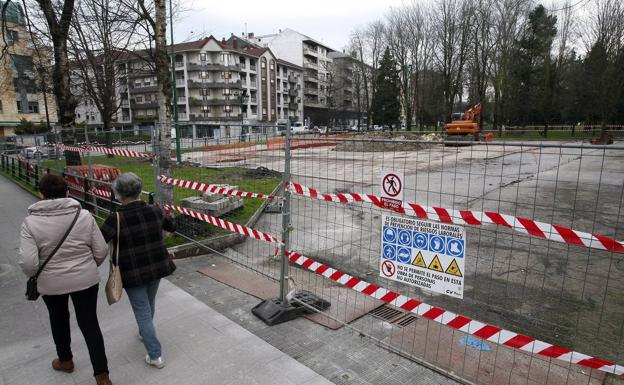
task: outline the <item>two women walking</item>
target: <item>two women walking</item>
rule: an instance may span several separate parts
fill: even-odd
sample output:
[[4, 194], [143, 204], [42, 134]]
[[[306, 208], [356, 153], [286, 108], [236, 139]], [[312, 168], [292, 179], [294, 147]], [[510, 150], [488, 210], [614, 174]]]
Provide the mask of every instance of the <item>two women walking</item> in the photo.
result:
[[108, 253], [108, 242], [113, 241], [113, 251], [119, 238], [119, 264], [123, 285], [133, 310], [141, 337], [147, 351], [146, 362], [158, 368], [164, 367], [160, 343], [157, 338], [153, 323], [155, 308], [155, 299], [160, 279], [172, 273], [175, 269], [163, 241], [163, 230], [175, 231], [175, 224], [158, 209], [139, 200], [142, 187], [141, 180], [131, 172], [119, 176], [113, 184], [113, 191], [123, 206], [119, 209], [120, 231], [117, 236], [117, 215], [113, 213], [104, 223], [100, 230], [89, 212], [81, 209], [79, 202], [68, 197], [68, 185], [62, 177], [48, 174], [41, 179], [39, 190], [42, 200], [30, 206], [21, 228], [21, 240], [19, 265], [28, 277], [32, 277], [43, 266], [37, 280], [37, 287], [48, 310], [52, 334], [58, 357], [52, 361], [52, 369], [70, 373], [74, 370], [69, 319], [69, 297], [74, 305], [77, 322], [87, 345], [97, 385], [111, 385], [104, 342], [97, 316], [97, 299], [100, 278], [96, 267], [103, 263]]

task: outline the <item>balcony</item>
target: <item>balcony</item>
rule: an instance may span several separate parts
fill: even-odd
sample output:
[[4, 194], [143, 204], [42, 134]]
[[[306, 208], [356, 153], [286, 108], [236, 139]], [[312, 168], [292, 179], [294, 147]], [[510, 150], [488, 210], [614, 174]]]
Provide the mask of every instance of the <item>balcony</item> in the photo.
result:
[[304, 88], [304, 94], [309, 95], [318, 95], [319, 93], [318, 89], [316, 88], [315, 88], [308, 87]]
[[297, 110], [298, 108], [298, 103], [297, 103], [292, 102], [288, 104], [288, 108], [291, 110]]
[[307, 82], [311, 82], [318, 83], [318, 76], [313, 74], [305, 74], [304, 76], [304, 80]]
[[318, 52], [315, 50], [309, 48], [305, 48], [304, 46], [303, 51], [304, 55], [314, 56], [314, 57], [318, 56]]
[[188, 114], [186, 113], [182, 113], [178, 112], [178, 120], [188, 120]]
[[224, 83], [226, 82], [200, 82], [193, 80], [188, 80], [188, 85], [186, 86], [190, 89], [215, 88], [228, 88], [237, 89], [241, 88], [241, 82], [240, 80], [232, 82]]
[[258, 87], [258, 82], [256, 81], [251, 81], [249, 85], [249, 88], [252, 89], [257, 89]]
[[310, 61], [304, 61], [303, 66], [305, 68], [318, 69], [318, 64]]
[[293, 88], [292, 88], [288, 90], [288, 95], [294, 97], [298, 96], [298, 90]]
[[243, 119], [243, 115], [241, 114], [235, 114], [233, 113], [229, 115], [231, 116], [205, 116], [202, 114], [190, 114], [189, 119], [191, 121], [239, 121]]
[[231, 71], [236, 72], [241, 70], [240, 64], [226, 65], [219, 63], [201, 63], [189, 62], [187, 66], [187, 71], [191, 72], [194, 71]]
[[288, 78], [288, 82], [292, 83], [296, 83], [295, 84], [299, 82], [299, 76], [291, 75], [289, 75]]
[[186, 104], [187, 100], [186, 97], [182, 96], [183, 97], [178, 97], [177, 99], [177, 103], [180, 104]]
[[142, 109], [151, 109], [158, 108], [158, 102], [156, 101], [151, 101], [149, 102], [131, 102], [130, 105], [133, 110]]
[[176, 87], [183, 87], [181, 88], [185, 87], [186, 81], [185, 79], [180, 79], [176, 78]]
[[130, 89], [130, 93], [132, 94], [149, 93], [153, 93], [158, 91], [158, 86], [154, 86], [140, 87], [131, 86]]
[[184, 62], [182, 61], [183, 62], [176, 61], [175, 63], [175, 67], [176, 69], [181, 68], [185, 67], [184, 66]]
[[194, 107], [197, 106], [216, 106], [229, 105], [233, 106], [237, 105], [241, 105], [241, 102], [238, 97], [231, 97], [230, 99], [220, 98], [214, 98], [203, 100], [205, 99], [200, 99], [193, 97], [189, 97], [189, 105]]
[[250, 71], [254, 71], [254, 73], [257, 69], [258, 68], [254, 65], [252, 66], [250, 66]]
[[253, 104], [257, 104], [257, 97], [250, 97], [250, 102]]

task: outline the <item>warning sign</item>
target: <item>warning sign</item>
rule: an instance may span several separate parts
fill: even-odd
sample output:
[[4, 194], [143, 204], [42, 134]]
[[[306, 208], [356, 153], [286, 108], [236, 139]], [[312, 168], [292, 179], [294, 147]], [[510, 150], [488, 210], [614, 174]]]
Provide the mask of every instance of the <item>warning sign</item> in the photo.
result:
[[462, 273], [460, 269], [456, 260], [457, 259], [453, 259], [451, 263], [445, 271], [445, 273], [453, 275], [460, 277], [462, 277]]
[[380, 180], [381, 194], [381, 202], [385, 208], [392, 210], [397, 211], [401, 208], [404, 195], [404, 182], [403, 173], [396, 171], [382, 171]]
[[465, 229], [460, 226], [421, 220], [412, 218], [382, 214], [380, 275], [385, 278], [390, 279], [423, 289], [463, 299], [464, 273], [464, 261], [466, 249]]
[[438, 272], [442, 272], [445, 270], [443, 270], [438, 257], [436, 254], [430, 263], [427, 268], [430, 270], [436, 271]]
[[427, 267], [425, 263], [424, 258], [421, 252], [419, 250], [418, 253], [416, 257], [414, 259], [412, 263], [413, 266], [417, 266], [419, 267], [426, 268]]

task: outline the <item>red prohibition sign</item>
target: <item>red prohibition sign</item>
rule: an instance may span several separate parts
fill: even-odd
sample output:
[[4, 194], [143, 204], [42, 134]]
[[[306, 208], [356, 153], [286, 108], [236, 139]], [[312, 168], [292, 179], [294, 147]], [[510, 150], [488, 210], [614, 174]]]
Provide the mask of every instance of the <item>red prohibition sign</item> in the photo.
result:
[[402, 189], [402, 183], [399, 177], [396, 174], [390, 173], [385, 175], [382, 182], [382, 187], [384, 192], [388, 195], [392, 197], [399, 195]]
[[387, 260], [382, 263], [382, 273], [387, 277], [391, 277], [394, 275], [395, 271], [395, 265], [390, 261]]

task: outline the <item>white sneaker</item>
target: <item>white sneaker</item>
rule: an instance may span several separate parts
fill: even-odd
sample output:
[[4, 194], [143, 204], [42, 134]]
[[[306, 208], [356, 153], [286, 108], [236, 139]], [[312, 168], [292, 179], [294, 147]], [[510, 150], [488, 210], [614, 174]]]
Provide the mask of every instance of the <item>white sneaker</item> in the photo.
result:
[[148, 356], [150, 355], [146, 355], [145, 360], [148, 365], [156, 367], [156, 368], [160, 369], [164, 368], [165, 364], [165, 362], [163, 358], [161, 357], [156, 358], [158, 359], [152, 359]]

